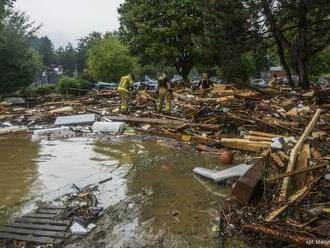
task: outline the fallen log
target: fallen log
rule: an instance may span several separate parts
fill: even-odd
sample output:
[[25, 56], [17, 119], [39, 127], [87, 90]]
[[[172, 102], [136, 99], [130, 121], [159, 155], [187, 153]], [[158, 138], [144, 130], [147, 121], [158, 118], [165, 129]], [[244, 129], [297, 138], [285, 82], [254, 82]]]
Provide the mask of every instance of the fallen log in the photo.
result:
[[[293, 171], [295, 167], [296, 162], [298, 153], [301, 149], [306, 139], [316, 124], [319, 117], [321, 113], [321, 109], [317, 109], [317, 110], [312, 119], [308, 125], [295, 146], [291, 151], [290, 155], [290, 159], [287, 168], [286, 172], [288, 173]], [[279, 201], [283, 201], [287, 198], [288, 190], [290, 183], [290, 179], [291, 178], [287, 177], [283, 180], [281, 191], [279, 198]]]

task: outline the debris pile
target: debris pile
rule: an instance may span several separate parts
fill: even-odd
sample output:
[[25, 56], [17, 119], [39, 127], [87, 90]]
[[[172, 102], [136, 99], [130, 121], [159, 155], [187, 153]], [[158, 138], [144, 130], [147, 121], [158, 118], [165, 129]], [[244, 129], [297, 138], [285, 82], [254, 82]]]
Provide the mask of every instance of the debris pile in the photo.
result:
[[[328, 95], [316, 89], [308, 92], [297, 89], [270, 88], [253, 90], [249, 89], [238, 89], [233, 85], [216, 84], [214, 88], [205, 90], [178, 89], [173, 92], [173, 107], [171, 116], [156, 112], [156, 96], [154, 92], [138, 91], [131, 94], [129, 115], [123, 115], [119, 113], [120, 100], [117, 93], [112, 91], [95, 95], [70, 99], [57, 95], [35, 99], [32, 105], [22, 105], [18, 108], [13, 104], [2, 104], [0, 110], [0, 135], [32, 131], [37, 135], [44, 135], [49, 138], [62, 136], [67, 137], [93, 132], [104, 133], [123, 133], [127, 124], [134, 128], [134, 132], [174, 139], [194, 145], [197, 149], [205, 154], [218, 155], [230, 164], [233, 159], [223, 156], [225, 149], [229, 150], [237, 156], [243, 159], [238, 171], [228, 172], [239, 179], [235, 183], [231, 200], [222, 204], [221, 217], [227, 226], [236, 226], [235, 232], [242, 227], [245, 231], [264, 234], [294, 245], [329, 239], [330, 233], [330, 185], [328, 168], [330, 157], [329, 135], [330, 107]], [[217, 181], [221, 178], [226, 178], [225, 171], [220, 173], [196, 167], [195, 172]], [[90, 189], [78, 191], [78, 195], [70, 199], [71, 203], [82, 198], [87, 199], [89, 211], [93, 206], [93, 198]], [[87, 211], [77, 203], [75, 212], [79, 212], [79, 220], [92, 220], [94, 212]]]

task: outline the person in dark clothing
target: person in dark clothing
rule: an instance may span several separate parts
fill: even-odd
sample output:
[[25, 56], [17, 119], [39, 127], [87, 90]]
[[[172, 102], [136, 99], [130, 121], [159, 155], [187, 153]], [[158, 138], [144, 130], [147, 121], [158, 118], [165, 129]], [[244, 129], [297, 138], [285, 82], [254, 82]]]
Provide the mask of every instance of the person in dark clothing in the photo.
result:
[[197, 87], [197, 89], [207, 89], [212, 88], [214, 87], [213, 83], [209, 80], [208, 73], [203, 73], [202, 78], [202, 79], [199, 83]]
[[163, 109], [164, 103], [165, 101], [165, 111], [166, 113], [170, 113], [171, 109], [171, 103], [172, 93], [171, 82], [168, 78], [165, 73], [163, 73], [159, 76], [158, 85], [158, 91], [157, 89], [158, 94], [157, 107], [157, 112], [159, 112], [160, 113]]

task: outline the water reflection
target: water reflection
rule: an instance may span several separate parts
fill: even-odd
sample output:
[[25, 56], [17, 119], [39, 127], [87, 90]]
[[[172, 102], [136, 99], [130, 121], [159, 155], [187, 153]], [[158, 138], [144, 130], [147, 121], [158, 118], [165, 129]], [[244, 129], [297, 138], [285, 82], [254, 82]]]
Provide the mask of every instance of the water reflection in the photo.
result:
[[0, 142], [0, 221], [3, 222], [14, 210], [13, 208], [23, 201], [26, 196], [30, 191], [32, 186], [38, 175], [37, 164], [35, 160], [38, 156], [39, 145], [31, 142], [27, 139], [21, 138], [14, 138], [12, 139], [1, 139]]

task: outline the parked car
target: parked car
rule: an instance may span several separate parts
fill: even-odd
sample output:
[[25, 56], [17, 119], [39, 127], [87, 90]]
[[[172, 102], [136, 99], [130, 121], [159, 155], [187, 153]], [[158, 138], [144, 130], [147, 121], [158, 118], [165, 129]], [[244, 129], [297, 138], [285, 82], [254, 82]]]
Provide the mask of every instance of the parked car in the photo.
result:
[[254, 88], [266, 88], [268, 87], [268, 83], [265, 80], [261, 79], [254, 79], [250, 81], [250, 86]]
[[118, 86], [118, 84], [116, 83], [110, 82], [112, 83], [103, 82], [99, 82], [94, 85], [94, 89], [99, 90], [116, 90]]
[[140, 81], [142, 82], [138, 82], [135, 86], [132, 87], [136, 87], [137, 90], [155, 90], [157, 86], [157, 80], [152, 79], [147, 75], [146, 74], [144, 80]]

